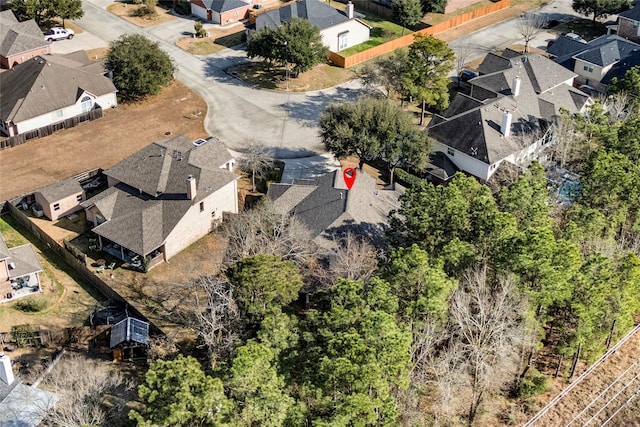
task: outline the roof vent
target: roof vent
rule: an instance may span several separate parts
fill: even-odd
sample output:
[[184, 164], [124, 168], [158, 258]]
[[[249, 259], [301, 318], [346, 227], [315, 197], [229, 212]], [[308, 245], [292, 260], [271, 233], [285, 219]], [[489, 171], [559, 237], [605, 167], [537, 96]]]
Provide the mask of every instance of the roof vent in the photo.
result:
[[182, 161], [183, 159], [183, 153], [181, 151], [175, 150], [174, 151], [174, 159], [178, 161]]
[[8, 265], [10, 270], [11, 269], [15, 269], [16, 267], [15, 263], [11, 262]]
[[478, 151], [477, 147], [471, 147], [471, 149], [470, 147], [471, 155], [475, 157], [476, 155], [477, 157]]
[[45, 85], [41, 85], [41, 89], [45, 90], [43, 89], [45, 89]]

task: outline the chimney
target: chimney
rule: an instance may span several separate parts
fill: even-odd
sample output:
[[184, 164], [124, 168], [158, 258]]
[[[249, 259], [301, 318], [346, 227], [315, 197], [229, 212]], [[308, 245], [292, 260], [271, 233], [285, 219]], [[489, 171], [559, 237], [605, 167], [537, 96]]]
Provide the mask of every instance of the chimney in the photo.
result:
[[2, 353], [0, 353], [0, 381], [4, 382], [5, 384], [10, 385], [14, 382], [15, 378], [13, 372], [10, 358]]
[[352, 2], [350, 1], [349, 0], [346, 6], [346, 12], [347, 16], [349, 19], [353, 19], [354, 17], [354, 6]]
[[517, 76], [513, 79], [512, 86], [512, 95], [515, 97], [519, 96], [521, 84], [521, 80], [519, 76]]
[[508, 111], [504, 111], [500, 130], [504, 137], [508, 137], [510, 135], [512, 119], [512, 113]]
[[190, 176], [186, 179], [187, 195], [187, 199], [191, 200], [195, 199], [196, 195], [196, 180], [192, 175], [188, 175]]

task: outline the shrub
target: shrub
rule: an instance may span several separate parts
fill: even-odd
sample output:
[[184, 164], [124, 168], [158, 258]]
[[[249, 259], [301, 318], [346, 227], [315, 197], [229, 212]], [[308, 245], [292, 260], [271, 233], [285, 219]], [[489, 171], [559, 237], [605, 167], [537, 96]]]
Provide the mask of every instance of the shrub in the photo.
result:
[[201, 22], [197, 21], [194, 25], [195, 34], [197, 38], [201, 38], [205, 37], [206, 33], [206, 32]]
[[536, 396], [550, 389], [551, 385], [550, 379], [545, 375], [534, 369], [533, 369], [527, 377], [521, 379], [517, 392], [519, 397], [528, 398]]
[[404, 170], [400, 168], [396, 168], [395, 173], [395, 181], [400, 183], [406, 187], [411, 187], [420, 183], [423, 179]]
[[45, 300], [39, 299], [33, 297], [29, 297], [19, 300], [15, 305], [16, 309], [24, 312], [31, 313], [39, 312], [45, 309], [48, 305]]
[[186, 2], [179, 1], [175, 6], [174, 9], [175, 12], [181, 15], [188, 15], [191, 13], [190, 10], [190, 3]]

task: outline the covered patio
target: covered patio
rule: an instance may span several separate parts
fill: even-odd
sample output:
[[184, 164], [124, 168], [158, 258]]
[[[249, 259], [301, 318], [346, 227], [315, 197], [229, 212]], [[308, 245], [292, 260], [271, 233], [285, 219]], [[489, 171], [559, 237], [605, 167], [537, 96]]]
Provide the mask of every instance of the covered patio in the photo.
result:
[[97, 249], [105, 252], [129, 265], [134, 268], [144, 272], [164, 261], [164, 252], [162, 247], [159, 247], [147, 254], [141, 254], [129, 249], [118, 243], [110, 240], [102, 236], [98, 235], [96, 243]]

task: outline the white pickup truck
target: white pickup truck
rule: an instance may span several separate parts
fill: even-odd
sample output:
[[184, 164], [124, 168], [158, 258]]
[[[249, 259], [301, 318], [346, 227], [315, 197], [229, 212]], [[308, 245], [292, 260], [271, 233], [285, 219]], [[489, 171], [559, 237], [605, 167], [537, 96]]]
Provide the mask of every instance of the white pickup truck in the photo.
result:
[[73, 30], [59, 27], [54, 27], [45, 33], [44, 32], [44, 37], [45, 41], [51, 42], [53, 41], [65, 39], [72, 39], [75, 34]]

